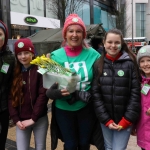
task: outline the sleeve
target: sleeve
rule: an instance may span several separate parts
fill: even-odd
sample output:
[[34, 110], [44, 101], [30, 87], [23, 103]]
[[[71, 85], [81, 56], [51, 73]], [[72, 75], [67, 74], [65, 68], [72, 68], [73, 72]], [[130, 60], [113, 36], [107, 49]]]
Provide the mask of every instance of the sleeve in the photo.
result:
[[47, 112], [47, 108], [48, 98], [46, 95], [46, 90], [47, 89], [43, 88], [43, 82], [42, 75], [40, 74], [38, 74], [38, 81], [36, 82], [40, 83], [38, 85], [38, 95], [36, 101], [34, 105], [32, 114], [31, 116], [32, 120], [36, 122], [44, 112]]
[[141, 105], [140, 101], [141, 97], [140, 86], [140, 82], [138, 78], [138, 74], [135, 67], [133, 63], [132, 62], [131, 75], [131, 80], [130, 78], [131, 82], [130, 80], [131, 86], [130, 84], [131, 89], [130, 94], [131, 92], [130, 97], [130, 99], [129, 99], [126, 111], [124, 117], [126, 120], [132, 123], [136, 122], [136, 121], [138, 118], [140, 114], [141, 109]]
[[8, 105], [9, 113], [11, 118], [15, 124], [20, 120], [19, 116], [18, 107], [14, 107], [12, 106], [12, 102], [11, 95], [9, 95]]
[[98, 69], [97, 60], [96, 63], [94, 65], [94, 78], [93, 78], [91, 90], [92, 94], [92, 98], [95, 112], [98, 119], [101, 123], [105, 124], [109, 121], [111, 120], [110, 116], [107, 112], [106, 108], [102, 99], [101, 89], [100, 88], [100, 84], [98, 82]]

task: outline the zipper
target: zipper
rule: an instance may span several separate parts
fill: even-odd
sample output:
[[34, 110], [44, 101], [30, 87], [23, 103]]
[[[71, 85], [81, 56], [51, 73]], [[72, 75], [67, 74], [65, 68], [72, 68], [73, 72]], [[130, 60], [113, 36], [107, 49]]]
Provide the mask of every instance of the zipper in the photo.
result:
[[113, 94], [112, 96], [112, 100], [113, 106], [112, 104], [113, 116], [113, 120], [114, 118], [114, 93], [113, 95], [114, 91], [114, 72], [113, 61], [112, 64], [112, 73], [113, 71], [112, 82], [113, 86], [112, 91], [113, 89], [112, 94]]
[[30, 82], [31, 84], [30, 79], [30, 69], [29, 72], [29, 91], [31, 103], [32, 110], [33, 109], [32, 98], [31, 93]]

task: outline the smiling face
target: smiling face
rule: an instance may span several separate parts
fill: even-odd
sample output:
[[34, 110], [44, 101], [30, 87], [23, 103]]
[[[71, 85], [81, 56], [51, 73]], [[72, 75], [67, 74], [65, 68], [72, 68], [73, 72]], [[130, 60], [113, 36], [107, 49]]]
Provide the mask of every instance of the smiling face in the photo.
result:
[[144, 73], [146, 77], [150, 77], [150, 57], [144, 56], [146, 57], [142, 57], [139, 62], [140, 68]]
[[4, 32], [0, 27], [0, 50], [1, 50], [4, 44], [5, 40], [5, 36]]
[[17, 57], [18, 59], [21, 64], [26, 68], [27, 68], [31, 65], [30, 62], [31, 62], [34, 55], [35, 54], [30, 53], [32, 52], [27, 51], [23, 51], [19, 53], [18, 52]]
[[121, 36], [118, 34], [112, 33], [108, 33], [104, 42], [104, 46], [106, 51], [108, 55], [115, 58], [117, 56], [121, 49], [121, 43], [122, 45], [121, 40]]
[[82, 45], [83, 39], [83, 32], [82, 27], [81, 27], [78, 25], [72, 25], [68, 27], [65, 38], [66, 38], [66, 39], [68, 46], [73, 47], [79, 46]]

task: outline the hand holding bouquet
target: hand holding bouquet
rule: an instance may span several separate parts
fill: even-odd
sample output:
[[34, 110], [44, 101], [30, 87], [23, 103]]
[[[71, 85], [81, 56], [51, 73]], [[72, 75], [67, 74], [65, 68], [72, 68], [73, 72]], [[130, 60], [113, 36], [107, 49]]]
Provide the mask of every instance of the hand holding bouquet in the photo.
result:
[[48, 89], [49, 88], [56, 82], [59, 84], [59, 88], [63, 89], [63, 88], [67, 89], [70, 93], [74, 92], [76, 89], [77, 82], [80, 80], [79, 76], [75, 74], [77, 73], [73, 73], [68, 69], [62, 66], [53, 60], [49, 58], [45, 57], [45, 55], [44, 55], [40, 57], [37, 57], [29, 63], [33, 64], [38, 65], [40, 69], [37, 71], [43, 75], [43, 87]]

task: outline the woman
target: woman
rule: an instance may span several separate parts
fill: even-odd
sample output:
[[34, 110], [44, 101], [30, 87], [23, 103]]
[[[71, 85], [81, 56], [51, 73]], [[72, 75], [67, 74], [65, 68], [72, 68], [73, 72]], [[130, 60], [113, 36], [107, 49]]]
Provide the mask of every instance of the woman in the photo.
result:
[[[62, 33], [64, 38], [63, 47], [51, 53], [51, 58], [63, 66], [70, 69], [72, 72], [76, 72], [80, 77], [80, 81], [78, 83], [76, 87], [76, 91], [74, 93], [70, 93], [65, 89], [61, 89], [63, 90], [58, 89], [58, 85], [56, 82], [47, 92], [47, 96], [54, 100], [53, 113], [52, 120], [56, 120], [56, 125], [52, 121], [51, 126], [52, 150], [56, 148], [57, 144], [57, 139], [54, 140], [55, 135], [54, 130], [54, 126], [55, 128], [58, 124], [58, 128], [62, 136], [62, 140], [64, 141], [64, 150], [89, 150], [90, 146], [90, 141], [95, 127], [96, 119], [92, 106], [91, 102], [91, 95], [89, 91], [91, 86], [91, 82], [93, 78], [93, 69], [92, 69], [94, 62], [98, 59], [100, 55], [93, 49], [86, 44], [84, 40], [86, 36], [86, 28], [83, 22], [80, 17], [76, 14], [70, 14], [66, 19]], [[102, 134], [97, 133], [100, 137], [100, 141], [98, 141], [99, 147], [98, 148], [102, 150], [103, 148], [103, 141]]]
[[30, 144], [31, 133], [33, 132], [35, 141], [35, 149], [39, 150], [43, 150], [46, 149], [46, 139], [48, 126], [47, 105], [48, 99], [46, 96], [46, 90], [43, 88], [42, 75], [37, 72], [38, 68], [37, 66], [29, 64], [35, 56], [34, 49], [32, 42], [27, 38], [24, 39], [21, 39], [16, 41], [15, 46], [15, 54], [17, 62], [14, 72], [13, 83], [11, 89], [11, 91], [9, 103], [9, 109], [10, 115], [13, 121], [16, 125], [16, 135], [17, 149], [20, 150], [29, 150]]
[[94, 80], [92, 86], [92, 91], [95, 110], [97, 116], [101, 124], [103, 135], [104, 136], [105, 150], [125, 150], [130, 136], [132, 125], [138, 119], [140, 112], [140, 83], [138, 79], [139, 78], [137, 68], [136, 60], [133, 54], [128, 50], [127, 46], [124, 41], [121, 31], [116, 29], [112, 29], [105, 34], [104, 41], [104, 47], [105, 51], [99, 60], [95, 63], [94, 68], [95, 75], [94, 76]]
[[14, 65], [15, 63], [15, 58], [11, 51], [9, 50], [8, 46], [6, 46], [8, 39], [8, 30], [4, 23], [1, 20], [0, 23], [0, 69], [1, 67], [0, 74], [0, 148], [1, 150], [5, 150], [5, 145], [8, 131], [9, 121], [8, 104], [8, 97], [11, 84], [12, 77]]

